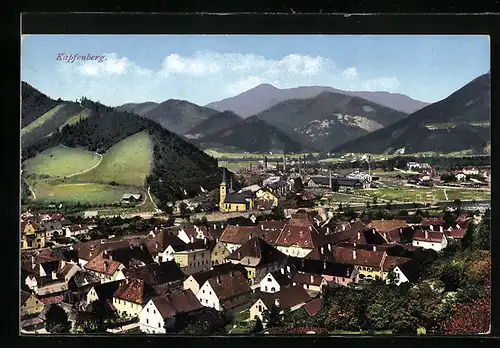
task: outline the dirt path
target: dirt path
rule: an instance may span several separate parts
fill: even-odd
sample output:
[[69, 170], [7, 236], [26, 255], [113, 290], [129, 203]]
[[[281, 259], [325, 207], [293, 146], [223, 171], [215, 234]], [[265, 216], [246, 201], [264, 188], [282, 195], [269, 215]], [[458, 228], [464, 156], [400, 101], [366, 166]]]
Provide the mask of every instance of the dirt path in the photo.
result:
[[151, 194], [150, 193], [150, 188], [148, 185], [147, 192], [147, 193], [151, 202], [156, 210], [156, 212], [161, 212], [161, 211], [157, 206], [152, 198]]
[[[96, 164], [92, 167], [83, 171], [80, 171], [80, 172], [64, 176], [66, 177], [64, 178], [68, 178], [85, 173], [97, 167], [101, 162], [103, 158], [104, 157], [100, 154], [96, 152], [95, 153], [98, 157], [99, 155], [99, 160], [97, 164]], [[59, 145], [66, 148], [68, 148], [68, 147], [62, 144]]]
[[445, 195], [445, 200], [449, 201], [448, 200], [448, 197], [446, 191], [446, 189], [443, 189], [444, 197]]

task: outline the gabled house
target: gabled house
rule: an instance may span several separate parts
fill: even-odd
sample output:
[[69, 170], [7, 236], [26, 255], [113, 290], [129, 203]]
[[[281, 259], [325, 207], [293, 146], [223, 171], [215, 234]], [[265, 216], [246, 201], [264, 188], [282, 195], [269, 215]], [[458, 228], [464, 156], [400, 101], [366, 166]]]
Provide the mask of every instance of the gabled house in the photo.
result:
[[425, 249], [432, 249], [436, 251], [440, 251], [447, 247], [448, 243], [446, 236], [444, 232], [440, 232], [424, 230], [417, 230], [414, 235], [412, 245], [414, 246], [421, 247]]
[[155, 262], [162, 262], [169, 261], [173, 260], [173, 255], [175, 251], [179, 251], [187, 249], [186, 243], [180, 239], [172, 229], [163, 229], [158, 232], [151, 234], [150, 238], [147, 239], [146, 244], [147, 249]]
[[448, 239], [459, 240], [463, 239], [467, 231], [467, 228], [455, 227], [456, 228], [450, 227], [446, 230], [445, 229], [445, 234]]
[[113, 298], [115, 293], [118, 289], [120, 285], [125, 281], [122, 280], [115, 281], [93, 285], [90, 289], [86, 295], [85, 299], [87, 304], [97, 301], [101, 306], [107, 310], [112, 311], [117, 311], [113, 304]]
[[104, 252], [102, 252], [84, 265], [84, 269], [89, 272], [100, 278], [102, 283], [114, 281], [116, 280], [120, 270], [124, 269], [126, 267], [121, 263], [104, 257]]
[[323, 299], [321, 298], [317, 298], [308, 302], [302, 307], [310, 317], [314, 317], [315, 316], [320, 312], [323, 307]]
[[88, 293], [92, 287], [101, 284], [101, 278], [92, 273], [81, 270], [75, 273], [75, 274], [71, 279], [68, 284], [68, 288], [71, 293], [73, 301], [71, 302], [77, 302], [82, 300]]
[[203, 248], [198, 248], [196, 249], [189, 249], [185, 250], [177, 251], [173, 253], [173, 258], [182, 271], [187, 275], [199, 272], [208, 270], [212, 267], [211, 260], [211, 253], [209, 249]]
[[21, 221], [21, 236], [20, 241], [21, 239], [21, 249], [38, 248], [44, 248], [46, 241], [46, 233], [43, 229], [40, 224], [30, 220], [25, 221]]
[[175, 261], [166, 261], [168, 262], [154, 263], [139, 267], [125, 268], [119, 271], [119, 273], [116, 278], [117, 280], [130, 279], [138, 279], [144, 281], [147, 285], [160, 288], [163, 287], [167, 289], [171, 287], [180, 286], [186, 278], [185, 275]]
[[70, 280], [77, 272], [81, 270], [79, 266], [75, 264], [64, 262], [66, 261], [51, 261], [38, 264], [38, 272], [28, 275], [24, 283], [38, 296], [47, 296], [57, 294], [62, 294], [68, 290], [68, 284]]
[[415, 282], [419, 279], [421, 274], [421, 270], [419, 266], [416, 262], [410, 261], [395, 266], [393, 270], [395, 277], [396, 285], [400, 285], [406, 282]]
[[43, 222], [41, 226], [44, 231], [45, 229], [45, 233], [46, 241], [47, 242], [51, 241], [52, 237], [56, 236], [60, 236], [64, 234], [63, 230], [63, 226], [61, 222], [57, 221], [48, 220]]
[[226, 259], [230, 254], [230, 252], [227, 248], [223, 242], [219, 241], [211, 252], [211, 256], [210, 256], [212, 264], [213, 265], [219, 265], [228, 262]]
[[368, 228], [372, 228], [374, 229], [381, 234], [389, 232], [400, 228], [404, 228], [408, 226], [408, 224], [406, 220], [373, 220], [368, 224]]
[[39, 300], [32, 293], [25, 291], [21, 290], [20, 301], [20, 314], [21, 318], [41, 313], [44, 308], [44, 303]]
[[220, 265], [214, 266], [211, 270], [199, 272], [189, 275], [183, 283], [183, 288], [192, 290], [194, 294], [198, 294], [201, 286], [208, 280], [215, 277], [220, 274], [239, 273], [246, 277], [247, 271], [242, 265], [238, 264], [229, 263], [225, 263]]
[[442, 218], [423, 218], [420, 224], [424, 229], [428, 229], [432, 231], [439, 231], [439, 229], [442, 233], [444, 227], [446, 224], [445, 220]]
[[153, 263], [154, 261], [147, 249], [143, 244], [134, 245], [134, 241], [132, 238], [129, 242], [129, 246], [127, 247], [114, 248], [110, 250], [105, 249], [102, 254], [103, 258], [121, 263], [125, 268], [134, 267], [138, 267]]
[[126, 279], [121, 281], [113, 296], [113, 305], [116, 309], [119, 315], [126, 317], [138, 317], [144, 305], [157, 294], [152, 287], [146, 284], [143, 280], [137, 279]]
[[207, 280], [200, 288], [197, 294], [197, 298], [203, 306], [211, 307], [219, 311], [230, 310], [234, 312], [238, 312], [248, 307], [252, 291], [248, 279], [240, 272], [231, 272], [217, 275]]
[[248, 278], [252, 280], [252, 285], [258, 285], [263, 277], [271, 271], [276, 270], [282, 267], [286, 264], [286, 256], [284, 254], [262, 239], [257, 237], [253, 237], [235, 251], [230, 254], [227, 258], [229, 262], [243, 265], [248, 273]]
[[191, 228], [181, 228], [179, 232], [177, 233], [177, 237], [187, 244], [192, 243], [196, 240], [210, 240], [214, 239], [212, 235], [207, 228], [208, 227], [203, 226], [199, 227], [195, 226]]
[[336, 263], [333, 258], [329, 259], [323, 259], [307, 256], [306, 258], [290, 260], [295, 266], [297, 270], [310, 274], [320, 275], [321, 277], [325, 279], [328, 285], [339, 285], [346, 286], [353, 282], [356, 282], [358, 273], [354, 265], [352, 264], [348, 264]]
[[381, 270], [381, 278], [384, 280], [389, 281], [388, 276], [389, 276], [389, 272], [399, 265], [402, 265], [406, 263], [410, 263], [412, 260], [408, 258], [402, 257], [390, 256], [386, 256], [382, 265]]
[[87, 225], [83, 224], [74, 224], [76, 225], [71, 225], [64, 228], [64, 235], [67, 237], [75, 237], [83, 234], [87, 234], [91, 229], [91, 227]]
[[301, 272], [299, 271], [294, 274], [292, 278], [293, 283], [294, 287], [296, 285], [302, 286], [305, 290], [318, 293], [322, 293], [323, 291], [328, 285], [327, 281], [320, 275], [309, 273]]
[[299, 285], [293, 286], [274, 293], [261, 293], [257, 301], [250, 307], [250, 320], [254, 320], [258, 317], [261, 321], [265, 321], [263, 314], [265, 311], [270, 312], [274, 310], [279, 313], [283, 313], [287, 308], [291, 311], [297, 310], [311, 300], [311, 298], [303, 287]]
[[264, 276], [260, 283], [260, 291], [262, 292], [271, 293], [278, 292], [284, 289], [293, 285], [292, 277], [293, 277], [292, 271], [290, 266], [286, 266], [278, 270], [273, 271]]
[[180, 290], [154, 297], [150, 299], [141, 311], [139, 315], [140, 328], [141, 332], [150, 333], [162, 334], [166, 333], [166, 328], [170, 329], [174, 327], [176, 319], [176, 315], [180, 313], [187, 314], [198, 311], [203, 308], [194, 293], [190, 290]]
[[220, 242], [224, 243], [225, 247], [231, 252], [235, 251], [237, 249], [250, 239], [255, 236], [261, 236], [264, 232], [260, 230], [255, 226], [232, 226], [228, 225], [224, 230], [219, 240]]
[[276, 241], [276, 245], [278, 250], [287, 255], [297, 257], [304, 257], [312, 251], [316, 247], [325, 243], [326, 241], [325, 235], [319, 232], [314, 225], [314, 223], [309, 216], [303, 215], [293, 215], [282, 229], [280, 234]]
[[136, 203], [142, 200], [143, 199], [143, 195], [139, 193], [125, 193], [122, 198], [122, 202], [126, 204], [135, 203]]

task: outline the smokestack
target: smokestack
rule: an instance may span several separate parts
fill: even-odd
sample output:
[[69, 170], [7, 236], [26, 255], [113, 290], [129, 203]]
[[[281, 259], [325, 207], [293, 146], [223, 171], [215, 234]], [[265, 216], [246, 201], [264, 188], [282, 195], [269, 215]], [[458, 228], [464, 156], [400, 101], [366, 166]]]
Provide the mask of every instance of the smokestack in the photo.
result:
[[356, 250], [353, 250], [353, 259], [356, 259]]
[[332, 175], [331, 166], [329, 169], [329, 188], [332, 189]]

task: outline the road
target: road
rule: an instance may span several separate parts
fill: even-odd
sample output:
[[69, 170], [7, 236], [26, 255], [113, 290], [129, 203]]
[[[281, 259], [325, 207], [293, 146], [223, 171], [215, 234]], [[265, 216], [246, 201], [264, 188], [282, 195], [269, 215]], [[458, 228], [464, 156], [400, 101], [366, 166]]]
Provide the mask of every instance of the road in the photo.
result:
[[[90, 168], [73, 174], [67, 175], [64, 177], [68, 178], [85, 173], [97, 167], [101, 162], [103, 158], [104, 157], [100, 154], [96, 152], [95, 153], [98, 157], [99, 155], [99, 160], [97, 164]], [[68, 147], [62, 144], [59, 145], [66, 148], [68, 148]]]
[[150, 193], [150, 188], [148, 185], [147, 192], [147, 193], [151, 202], [155, 208], [156, 210], [156, 212], [161, 212], [161, 211], [157, 206], [152, 198], [151, 194]]

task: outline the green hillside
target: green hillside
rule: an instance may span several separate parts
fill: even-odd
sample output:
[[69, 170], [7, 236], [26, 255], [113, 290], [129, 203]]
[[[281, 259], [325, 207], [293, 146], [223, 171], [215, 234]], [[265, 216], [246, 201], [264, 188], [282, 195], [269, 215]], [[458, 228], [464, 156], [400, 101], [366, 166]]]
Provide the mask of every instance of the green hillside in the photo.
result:
[[98, 166], [91, 170], [82, 174], [70, 178], [65, 182], [85, 183], [83, 182], [102, 183], [109, 183], [113, 182], [119, 185], [126, 185], [142, 187], [151, 168], [153, 156], [153, 145], [149, 133], [144, 131], [135, 134], [123, 140], [116, 144], [103, 154], [103, 158], [101, 162]]
[[22, 129], [21, 130], [21, 136], [22, 146], [25, 147], [35, 143], [39, 140], [44, 138], [61, 129], [68, 124], [73, 124], [88, 117], [90, 115], [90, 111], [85, 109], [77, 103], [69, 102], [67, 103], [61, 103], [39, 117]]
[[31, 158], [23, 162], [23, 169], [27, 177], [40, 176], [47, 176], [51, 178], [60, 178], [89, 169], [96, 165], [100, 160], [100, 156], [96, 154], [81, 148], [71, 148], [60, 146], [56, 146], [41, 152], [32, 158]]

